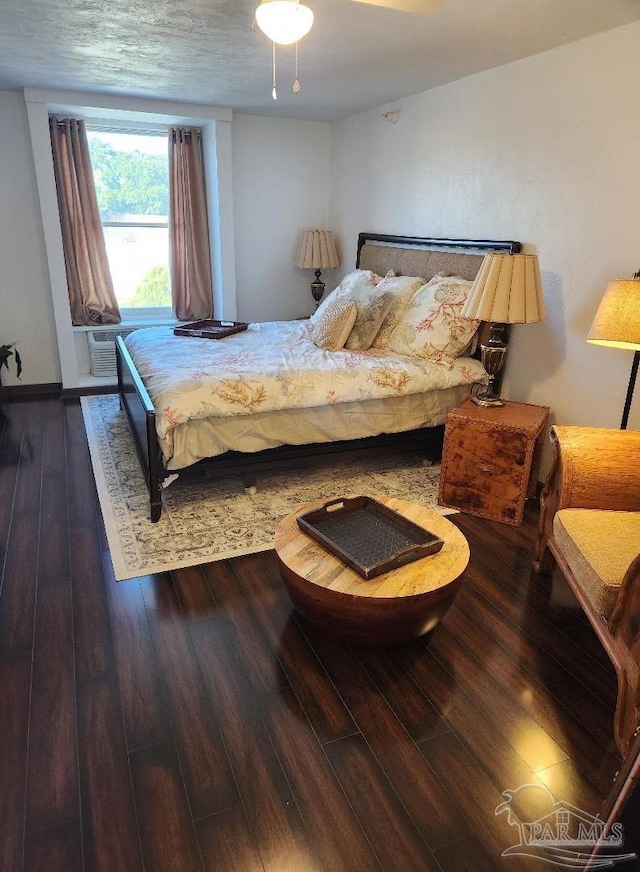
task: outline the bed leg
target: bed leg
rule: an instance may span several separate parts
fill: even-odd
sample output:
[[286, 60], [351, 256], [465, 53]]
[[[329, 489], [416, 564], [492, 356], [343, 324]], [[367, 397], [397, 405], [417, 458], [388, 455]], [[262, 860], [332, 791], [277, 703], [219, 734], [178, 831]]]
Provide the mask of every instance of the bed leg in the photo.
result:
[[149, 485], [150, 509], [150, 518], [152, 523], [158, 522], [161, 516], [162, 508], [161, 484], [159, 480], [152, 478]]
[[245, 492], [249, 495], [254, 495], [257, 491], [256, 483], [257, 479], [257, 474], [252, 471], [245, 471], [243, 474], [243, 488]]

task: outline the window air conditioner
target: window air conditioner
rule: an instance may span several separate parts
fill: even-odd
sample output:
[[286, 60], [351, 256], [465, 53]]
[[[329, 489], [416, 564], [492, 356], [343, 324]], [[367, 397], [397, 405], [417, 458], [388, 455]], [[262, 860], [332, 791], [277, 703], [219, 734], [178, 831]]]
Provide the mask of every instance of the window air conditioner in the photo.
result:
[[115, 337], [119, 336], [126, 337], [137, 328], [126, 330], [104, 330], [88, 331], [87, 335], [90, 360], [90, 374], [97, 377], [114, 377], [117, 371], [116, 366]]

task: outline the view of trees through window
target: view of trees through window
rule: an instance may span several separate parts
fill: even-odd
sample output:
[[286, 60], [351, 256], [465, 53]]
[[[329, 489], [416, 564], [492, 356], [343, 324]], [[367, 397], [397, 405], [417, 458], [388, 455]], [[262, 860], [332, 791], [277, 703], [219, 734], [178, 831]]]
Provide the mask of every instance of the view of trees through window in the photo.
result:
[[88, 137], [96, 190], [111, 273], [120, 308], [171, 307], [168, 226], [169, 204], [168, 145], [167, 133], [116, 132], [89, 128]]

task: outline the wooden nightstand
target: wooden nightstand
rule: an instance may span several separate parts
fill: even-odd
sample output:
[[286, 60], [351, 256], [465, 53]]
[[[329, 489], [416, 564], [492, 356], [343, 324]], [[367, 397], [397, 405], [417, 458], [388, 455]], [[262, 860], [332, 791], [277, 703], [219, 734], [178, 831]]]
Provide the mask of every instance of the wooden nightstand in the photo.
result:
[[482, 408], [467, 399], [449, 414], [446, 423], [438, 501], [440, 505], [459, 509], [467, 513], [517, 526], [522, 521], [525, 499], [535, 496], [540, 461], [549, 411], [547, 407], [506, 401], [505, 407]]

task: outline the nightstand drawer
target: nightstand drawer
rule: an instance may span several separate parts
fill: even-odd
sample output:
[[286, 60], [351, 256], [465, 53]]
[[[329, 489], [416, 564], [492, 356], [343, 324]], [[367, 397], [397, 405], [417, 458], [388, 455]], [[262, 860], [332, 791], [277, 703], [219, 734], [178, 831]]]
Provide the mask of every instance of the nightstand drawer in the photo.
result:
[[514, 525], [521, 523], [526, 498], [534, 493], [538, 466], [548, 412], [546, 408], [527, 404], [507, 403], [504, 407], [488, 409], [479, 407], [468, 400], [448, 415], [446, 426], [438, 501], [440, 505], [459, 509], [468, 513]]
[[[503, 431], [494, 433], [476, 432], [471, 439], [468, 427], [459, 424], [453, 426], [447, 433], [446, 475], [442, 475], [439, 501], [446, 505], [460, 508], [473, 514], [509, 523], [517, 523], [520, 498], [523, 492], [527, 490], [529, 469], [526, 463], [528, 442], [524, 434]], [[490, 442], [490, 451], [485, 450]]]

